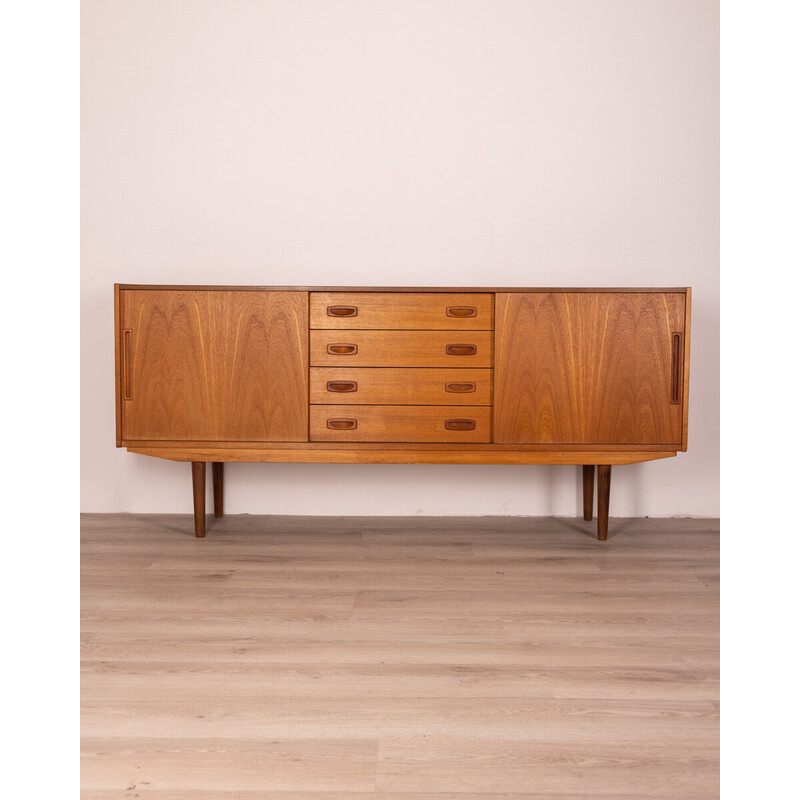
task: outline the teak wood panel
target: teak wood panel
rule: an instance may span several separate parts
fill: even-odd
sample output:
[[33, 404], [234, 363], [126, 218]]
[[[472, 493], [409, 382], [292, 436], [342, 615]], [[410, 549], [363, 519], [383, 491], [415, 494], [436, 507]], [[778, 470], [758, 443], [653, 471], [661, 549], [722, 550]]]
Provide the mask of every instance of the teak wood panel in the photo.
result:
[[485, 293], [547, 293], [560, 292], [583, 293], [685, 293], [685, 287], [669, 288], [637, 287], [489, 287], [482, 286], [462, 287], [451, 286], [443, 287], [421, 286], [412, 287], [408, 286], [399, 287], [381, 286], [288, 286], [262, 285], [258, 286], [216, 285], [206, 285], [114, 284], [122, 290], [132, 290], [229, 291], [279, 291], [359, 293], [367, 292], [382, 293], [449, 293], [456, 294]]
[[490, 405], [492, 400], [492, 369], [446, 369], [313, 367], [310, 371], [310, 402], [314, 404], [448, 405]]
[[581, 448], [577, 450], [549, 447], [543, 450], [506, 449], [489, 444], [473, 443], [466, 445], [439, 443], [402, 443], [393, 449], [392, 443], [340, 443], [334, 448], [322, 449], [328, 442], [313, 442], [280, 449], [273, 445], [260, 445], [254, 448], [224, 447], [182, 447], [128, 446], [128, 452], [179, 461], [241, 462], [264, 463], [337, 463], [486, 465], [490, 464], [507, 465], [595, 465], [599, 463], [610, 465], [625, 465], [673, 457], [676, 451], [614, 449], [610, 451]]
[[440, 442], [485, 443], [491, 441], [491, 408], [486, 406], [381, 406], [359, 405], [313, 405], [310, 414], [310, 441], [315, 442]]
[[675, 363], [675, 345], [683, 343], [685, 293], [501, 293], [496, 296], [496, 345], [494, 441], [499, 443], [606, 444], [682, 444], [683, 387], [673, 385], [682, 380], [684, 348], [678, 347], [679, 363]]
[[330, 293], [311, 292], [310, 297], [310, 326], [315, 329], [378, 329], [491, 330], [493, 326], [493, 294], [418, 293], [354, 292]]
[[[487, 368], [492, 366], [493, 352], [493, 335], [491, 331], [342, 330], [310, 330], [310, 366], [369, 367], [434, 367], [461, 368]], [[457, 354], [448, 354], [448, 348], [455, 349]]]
[[688, 426], [689, 392], [690, 358], [691, 334], [691, 304], [692, 292], [691, 288], [687, 288], [685, 294], [684, 347], [683, 403], [682, 443], [681, 450], [686, 452], [688, 445]]
[[123, 439], [307, 442], [307, 366], [308, 296], [300, 292], [197, 291], [121, 291], [120, 370]]

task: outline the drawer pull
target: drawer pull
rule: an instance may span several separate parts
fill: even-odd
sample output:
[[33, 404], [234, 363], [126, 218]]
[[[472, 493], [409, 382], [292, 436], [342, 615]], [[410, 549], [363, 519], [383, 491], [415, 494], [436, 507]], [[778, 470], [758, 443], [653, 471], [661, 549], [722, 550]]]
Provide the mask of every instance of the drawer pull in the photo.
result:
[[476, 383], [472, 382], [457, 383], [454, 382], [445, 384], [445, 391], [452, 393], [470, 393], [476, 391]]
[[477, 346], [472, 344], [451, 344], [446, 346], [446, 354], [459, 356], [474, 355], [477, 353]]
[[455, 306], [453, 307], [447, 307], [446, 314], [449, 317], [461, 318], [476, 317], [477, 315], [477, 308], [469, 306]]
[[350, 306], [327, 306], [327, 315], [333, 317], [354, 317], [358, 315], [358, 308]]
[[476, 426], [475, 420], [469, 419], [447, 419], [444, 424], [445, 429], [453, 431], [466, 431], [475, 430]]
[[329, 344], [327, 347], [327, 353], [335, 355], [350, 355], [358, 353], [358, 346], [353, 344]]
[[350, 381], [329, 381], [326, 385], [327, 391], [341, 393], [353, 392], [357, 391], [358, 382]]
[[353, 430], [357, 428], [357, 419], [327, 419], [327, 428], [335, 430]]

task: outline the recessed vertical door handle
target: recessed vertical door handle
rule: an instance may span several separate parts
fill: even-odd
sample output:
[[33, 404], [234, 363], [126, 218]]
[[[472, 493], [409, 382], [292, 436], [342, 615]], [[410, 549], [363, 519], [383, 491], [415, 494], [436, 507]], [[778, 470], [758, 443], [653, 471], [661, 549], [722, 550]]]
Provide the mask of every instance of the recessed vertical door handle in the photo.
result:
[[124, 400], [132, 400], [132, 329], [123, 329], [122, 348], [123, 396]]
[[671, 396], [670, 400], [671, 404], [676, 405], [680, 404], [682, 400], [683, 388], [683, 363], [684, 359], [683, 348], [683, 336], [681, 332], [677, 332], [672, 334], [672, 364], [671, 387]]
[[477, 352], [477, 346], [473, 344], [450, 344], [445, 347], [447, 355], [462, 356], [475, 355]]

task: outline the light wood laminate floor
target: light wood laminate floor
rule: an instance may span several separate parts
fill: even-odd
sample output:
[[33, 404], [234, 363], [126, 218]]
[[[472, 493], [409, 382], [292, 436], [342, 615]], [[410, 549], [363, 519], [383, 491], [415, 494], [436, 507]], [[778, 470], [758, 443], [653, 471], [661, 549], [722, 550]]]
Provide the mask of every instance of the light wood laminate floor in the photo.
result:
[[608, 542], [597, 542], [593, 523], [561, 518], [348, 518], [236, 516], [210, 520], [206, 540], [194, 539], [192, 517], [184, 515], [84, 515], [83, 522], [82, 800], [349, 800], [499, 800], [508, 798], [705, 800], [719, 797], [718, 766], [718, 520], [612, 518]]

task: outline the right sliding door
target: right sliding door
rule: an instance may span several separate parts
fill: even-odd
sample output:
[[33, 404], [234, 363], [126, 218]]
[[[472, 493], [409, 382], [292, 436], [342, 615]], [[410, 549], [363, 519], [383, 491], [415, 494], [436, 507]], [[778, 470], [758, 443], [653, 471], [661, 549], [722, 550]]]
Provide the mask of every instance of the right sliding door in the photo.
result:
[[494, 437], [496, 443], [615, 445], [671, 445], [680, 450], [683, 436], [686, 292], [654, 291], [609, 292], [562, 291], [500, 293], [496, 294]]

